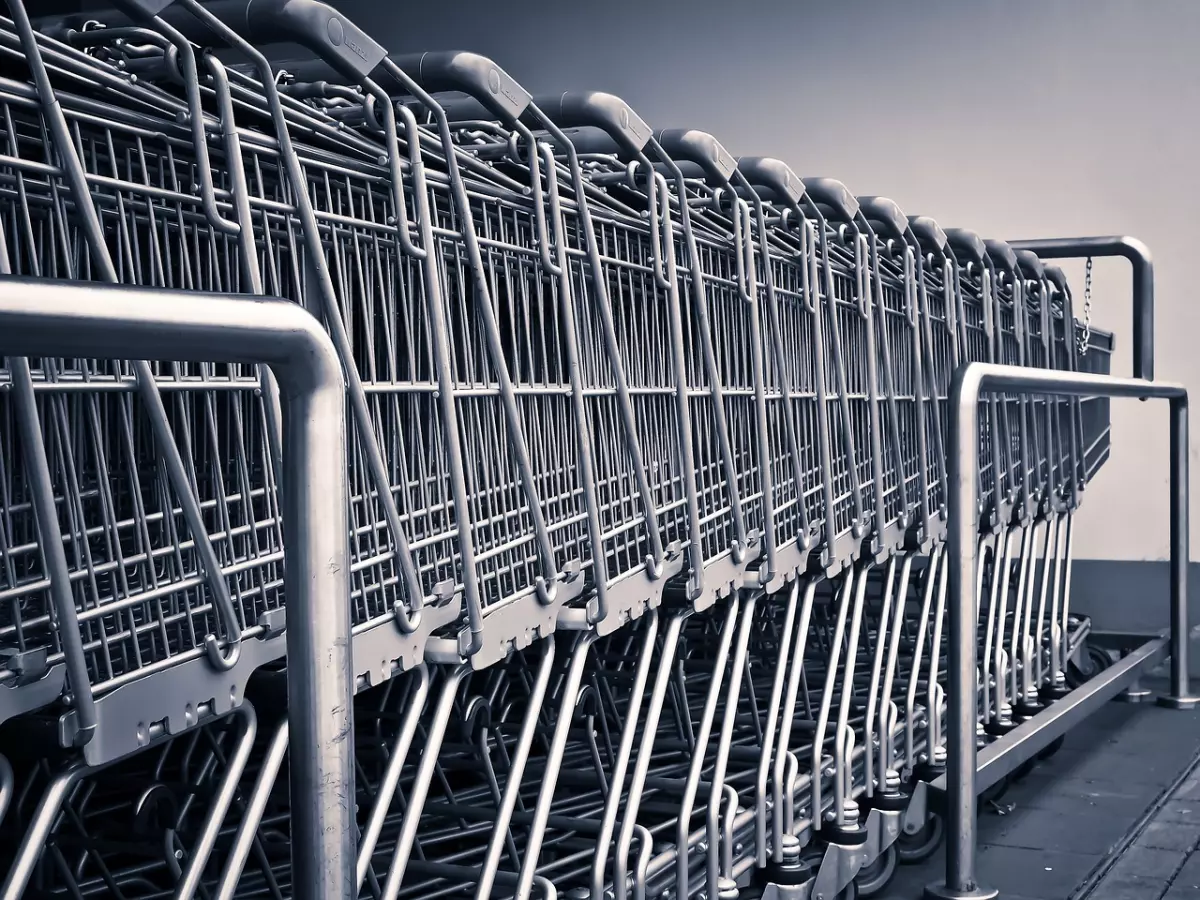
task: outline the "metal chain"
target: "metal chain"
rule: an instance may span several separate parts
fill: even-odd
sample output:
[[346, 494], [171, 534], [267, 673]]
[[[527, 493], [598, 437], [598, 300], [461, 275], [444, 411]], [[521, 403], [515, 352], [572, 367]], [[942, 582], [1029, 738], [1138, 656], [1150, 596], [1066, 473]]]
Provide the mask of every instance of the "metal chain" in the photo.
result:
[[1082, 334], [1079, 338], [1080, 356], [1086, 356], [1090, 345], [1091, 328], [1092, 282], [1093, 259], [1089, 256], [1086, 261], [1086, 269], [1084, 291], [1084, 320]]

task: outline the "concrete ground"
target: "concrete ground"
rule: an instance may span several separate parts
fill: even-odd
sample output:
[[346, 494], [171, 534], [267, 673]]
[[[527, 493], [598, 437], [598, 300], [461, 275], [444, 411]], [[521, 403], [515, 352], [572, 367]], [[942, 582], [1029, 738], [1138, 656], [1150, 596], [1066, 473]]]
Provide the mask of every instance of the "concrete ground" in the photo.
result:
[[[1147, 704], [1133, 705], [1113, 702], [1068, 735], [1060, 752], [1013, 786], [998, 801], [981, 812], [977, 869], [980, 883], [999, 890], [1003, 900], [1171, 900], [1200, 895], [1200, 769], [1194, 763], [1200, 755], [1200, 712], [1175, 712]], [[883, 897], [887, 900], [917, 900], [926, 884], [944, 877], [944, 856], [940, 853], [922, 866], [902, 867]]]

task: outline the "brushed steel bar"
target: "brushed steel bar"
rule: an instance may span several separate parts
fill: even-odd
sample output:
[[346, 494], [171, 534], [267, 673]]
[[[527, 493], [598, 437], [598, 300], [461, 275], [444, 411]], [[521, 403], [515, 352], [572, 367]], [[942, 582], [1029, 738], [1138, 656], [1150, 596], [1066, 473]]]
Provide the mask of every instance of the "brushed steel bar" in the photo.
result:
[[[931, 900], [988, 900], [998, 893], [978, 884], [975, 871], [978, 685], [975, 595], [978, 481], [979, 406], [984, 391], [1167, 400], [1171, 407], [1171, 557], [1170, 638], [1173, 661], [1171, 694], [1161, 700], [1166, 706], [1189, 707], [1197, 702], [1190, 694], [1186, 664], [1187, 618], [1186, 569], [1188, 548], [1187, 391], [1182, 385], [1111, 376], [970, 362], [956, 371], [950, 394], [948, 509], [949, 623], [948, 750], [946, 780], [947, 846], [945, 881], [927, 886], [924, 895]], [[1183, 665], [1174, 661], [1177, 653]]]

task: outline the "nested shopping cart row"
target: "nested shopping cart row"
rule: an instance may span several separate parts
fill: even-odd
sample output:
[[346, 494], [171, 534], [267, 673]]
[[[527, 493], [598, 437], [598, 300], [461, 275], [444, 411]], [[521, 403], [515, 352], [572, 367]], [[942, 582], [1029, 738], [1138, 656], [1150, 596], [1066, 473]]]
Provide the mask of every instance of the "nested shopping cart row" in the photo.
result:
[[[597, 93], [534, 98], [490, 61], [466, 53], [394, 58], [365, 38], [357, 61], [320, 42], [318, 61], [273, 65], [234, 22], [183, 0], [163, 19], [26, 29], [21, 14], [0, 24], [4, 265], [22, 275], [292, 298], [323, 320], [342, 359], [349, 404], [353, 651], [358, 697], [361, 881], [387, 897], [579, 888], [707, 893], [825, 845], [869, 850], [833, 855], [837, 890], [893, 840], [870, 814], [903, 808], [904, 782], [939, 760], [948, 399], [953, 371], [967, 361], [1078, 368], [1077, 331], [1065, 278], [1030, 255], [924, 219], [768, 158], [734, 158], [711, 136], [695, 130], [655, 131], [619, 98]], [[224, 896], [287, 893], [287, 818], [279, 680], [286, 675], [278, 389], [266, 372], [233, 365], [9, 359], [4, 418], [0, 722], [28, 748], [76, 760], [61, 773], [19, 758], [10, 890], [34, 877], [59, 890], [145, 896], [208, 884], [210, 859], [223, 859]], [[1107, 410], [1085, 401], [991, 397], [981, 424], [981, 647], [986, 678], [980, 728], [1000, 731], [1063, 685], [1069, 653], [1070, 512], [1107, 448]], [[91, 815], [128, 806], [157, 846], [110, 847]], [[178, 775], [160, 760], [204, 745], [213, 763]], [[191, 41], [229, 43], [252, 62], [231, 68]], [[142, 814], [149, 789], [168, 799], [166, 819]]]
[[[355, 747], [360, 825], [358, 871], [364, 896], [540, 896], [549, 890], [653, 896], [685, 886], [688, 896], [723, 889], [763, 873], [776, 879], [800, 862], [819, 868], [832, 847], [850, 842], [871, 814], [904, 798], [907, 779], [937, 764], [944, 676], [945, 569], [937, 553], [932, 560], [894, 560], [839, 583], [814, 579], [779, 596], [735, 595], [707, 613], [656, 611], [607, 637], [560, 632], [486, 670], [426, 664], [357, 696]], [[15, 757], [19, 795], [4, 825], [22, 840], [30, 887], [55, 893], [115, 896], [286, 896], [290, 894], [286, 719], [280, 679], [258, 679], [241, 709], [99, 770], [29, 751]]]

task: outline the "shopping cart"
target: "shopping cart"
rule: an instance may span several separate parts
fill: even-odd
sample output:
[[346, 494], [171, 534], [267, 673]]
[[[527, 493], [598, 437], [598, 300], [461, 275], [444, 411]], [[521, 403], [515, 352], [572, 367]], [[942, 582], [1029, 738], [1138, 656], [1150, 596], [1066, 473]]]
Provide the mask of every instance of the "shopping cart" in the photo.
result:
[[844, 378], [839, 389], [846, 395], [849, 421], [841, 424], [853, 434], [853, 447], [861, 449], [852, 486], [863, 498], [865, 552], [878, 561], [902, 544], [910, 513], [907, 498], [907, 484], [901, 451], [896, 397], [889, 392], [898, 369], [893, 371], [888, 333], [879, 324], [907, 314], [897, 296], [906, 297], [904, 285], [889, 277], [886, 287], [878, 263], [878, 243], [875, 232], [856, 200], [841, 183], [825, 178], [804, 178], [803, 183], [825, 218], [830, 304], [827, 356]]
[[[252, 669], [282, 655], [282, 550], [275, 485], [275, 433], [261, 389], [266, 379], [251, 367], [51, 359], [9, 362], [4, 416], [18, 442], [5, 444], [5, 602], [0, 625], [6, 665], [0, 676], [0, 720], [42, 709], [36, 734], [51, 746], [76, 747], [93, 766], [135, 751], [158, 735], [177, 732], [237, 707]], [[186, 116], [188, 105], [130, 81], [86, 56], [39, 37], [20, 18], [0, 25], [4, 56], [32, 75], [32, 84], [4, 81], [5, 265], [14, 274], [224, 291], [233, 287], [229, 267], [213, 265], [229, 242], [202, 207], [211, 168], [190, 162], [191, 133], [175, 121]]]
[[[639, 116], [616, 96], [594, 93], [568, 94], [536, 99], [536, 106], [557, 126], [566, 130], [580, 156], [588, 182], [604, 193], [594, 206], [603, 253], [599, 262], [621, 316], [662, 322], [660, 336], [636, 337], [624, 349], [630, 369], [652, 379], [657, 371], [669, 376], [675, 395], [677, 425], [654, 423], [663, 417], [646, 415], [645, 423], [664, 437], [678, 435], [685, 449], [677, 463], [690, 468], [679, 480], [685, 489], [687, 530], [677, 532], [687, 544], [686, 600], [700, 611], [749, 582], [746, 574], [761, 552], [760, 579], [773, 577], [774, 553], [772, 470], [768, 456], [763, 351], [758, 339], [757, 305], [750, 301], [751, 236], [749, 218], [736, 200], [731, 218], [725, 220], [718, 209], [703, 210], [678, 165]], [[634, 287], [651, 275], [663, 298], [650, 305]], [[662, 458], [651, 467], [670, 472], [671, 460]], [[625, 211], [646, 211], [634, 219]], [[643, 269], [638, 274], [628, 268], [632, 263]]]

